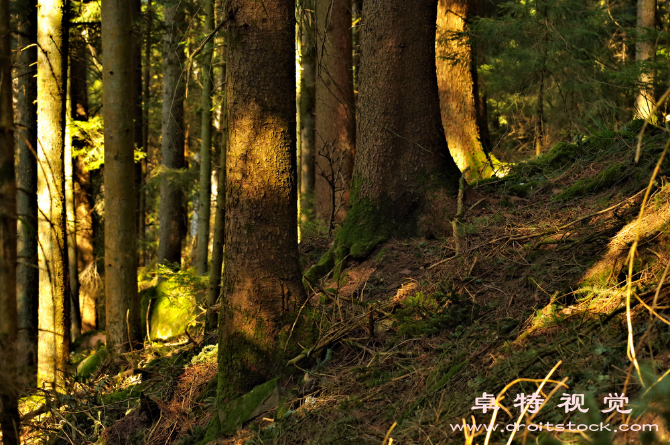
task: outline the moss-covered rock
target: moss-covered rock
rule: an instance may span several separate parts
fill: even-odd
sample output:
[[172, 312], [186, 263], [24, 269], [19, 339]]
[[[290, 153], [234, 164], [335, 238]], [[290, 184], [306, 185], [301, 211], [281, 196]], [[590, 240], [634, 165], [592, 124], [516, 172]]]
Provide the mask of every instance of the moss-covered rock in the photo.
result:
[[106, 347], [101, 347], [101, 348], [82, 361], [77, 367], [77, 377], [83, 380], [88, 378], [100, 369], [103, 364], [107, 358], [109, 354]]
[[256, 387], [251, 391], [219, 408], [218, 412], [219, 428], [220, 434], [227, 435], [234, 433], [245, 422], [265, 412], [277, 407], [280, 399], [279, 392], [279, 388], [277, 379], [273, 379]]
[[150, 329], [150, 336], [151, 340], [168, 340], [184, 333], [189, 324], [193, 321], [196, 309], [196, 301], [193, 295], [181, 292], [181, 287], [176, 284], [169, 281], [165, 281], [157, 286], [155, 296], [152, 300], [149, 311]]

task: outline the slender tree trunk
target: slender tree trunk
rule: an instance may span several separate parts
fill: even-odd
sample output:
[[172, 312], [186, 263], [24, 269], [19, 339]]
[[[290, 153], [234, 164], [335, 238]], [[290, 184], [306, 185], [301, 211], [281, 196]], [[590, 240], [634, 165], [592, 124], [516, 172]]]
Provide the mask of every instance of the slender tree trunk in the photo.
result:
[[226, 254], [223, 303], [219, 321], [219, 401], [274, 375], [283, 362], [280, 358], [279, 334], [285, 326], [284, 315], [296, 310], [296, 305], [304, 299], [297, 249], [297, 207], [295, 62], [294, 57], [295, 33], [295, 2], [291, 0], [266, 0], [262, 3], [243, 0], [233, 0], [227, 3], [228, 35], [233, 36], [228, 49], [228, 77], [227, 88], [229, 131], [227, 155], [226, 198]]
[[69, 0], [39, 0], [38, 5], [38, 152], [38, 190], [39, 284], [40, 288], [38, 326], [38, 387], [63, 388], [69, 359], [70, 321], [70, 289], [66, 240], [65, 178], [64, 169], [64, 143], [66, 82], [68, 45], [67, 18]]
[[134, 183], [131, 179], [134, 171], [134, 135], [133, 114], [129, 112], [135, 106], [132, 88], [134, 73], [132, 50], [132, 11], [130, 2], [107, 1], [102, 4], [102, 41], [104, 58], [103, 83], [103, 110], [105, 122], [105, 168], [104, 175], [105, 197], [105, 283], [107, 334], [107, 345], [115, 352], [122, 352], [142, 341], [139, 317], [139, 304], [137, 296], [136, 220], [135, 216]]
[[[217, 327], [217, 315], [210, 309], [216, 302], [220, 295], [225, 236], [225, 207], [226, 185], [226, 158], [228, 131], [227, 130], [227, 114], [224, 112], [221, 118], [220, 126], [222, 135], [221, 139], [217, 197], [215, 211], [215, 220], [213, 234], [211, 267], [209, 281], [209, 287], [207, 301], [206, 325], [206, 330], [212, 329]], [[222, 67], [224, 80], [226, 75], [226, 57], [224, 53], [224, 62]], [[224, 90], [224, 99], [221, 106], [225, 111], [228, 108]]]
[[[204, 46], [201, 70], [203, 74], [203, 87], [202, 94], [200, 168], [198, 223], [197, 228], [197, 243], [196, 270], [199, 275], [207, 274], [207, 267], [209, 240], [211, 205], [211, 170], [212, 128], [212, 102], [213, 74], [212, 70], [213, 40]], [[214, 0], [205, 0], [205, 11], [206, 15], [204, 31], [207, 36], [214, 28]]]
[[299, 108], [300, 148], [300, 204], [301, 220], [305, 221], [314, 217], [315, 169], [315, 130], [316, 44], [314, 8], [314, 0], [301, 0], [301, 13], [299, 25], [300, 26], [301, 64]]
[[18, 308], [17, 320], [18, 326], [17, 349], [23, 352], [18, 355], [17, 366], [21, 387], [35, 387], [37, 380], [37, 330], [38, 318], [39, 278], [37, 260], [38, 255], [37, 230], [37, 164], [36, 160], [37, 140], [37, 85], [36, 76], [37, 48], [35, 44], [37, 40], [37, 11], [35, 3], [31, 0], [21, 1], [17, 9], [18, 31], [18, 46], [21, 50], [18, 57], [17, 75], [18, 99], [18, 121], [21, 125], [18, 136], [17, 189], [18, 234], [17, 295]]
[[[651, 118], [651, 112], [655, 104], [653, 83], [654, 73], [647, 68], [643, 66], [639, 81], [640, 85], [640, 92], [637, 97], [635, 106], [636, 108], [636, 114], [639, 118], [646, 119]], [[637, 23], [638, 31], [642, 34], [644, 28], [649, 29], [654, 29], [655, 25], [656, 0], [637, 0]], [[653, 61], [656, 51], [656, 46], [654, 41], [650, 41], [648, 37], [640, 36], [636, 44], [635, 58], [636, 62], [649, 62]]]
[[[76, 270], [70, 265], [70, 270], [77, 273], [79, 304], [81, 319], [81, 329], [84, 331], [96, 328], [97, 324], [96, 310], [98, 297], [96, 276], [93, 272], [95, 269], [93, 249], [93, 214], [92, 191], [90, 173], [86, 170], [83, 162], [78, 158], [73, 161], [74, 200], [76, 227]], [[71, 102], [71, 112], [70, 117], [75, 121], [88, 121], [88, 84], [87, 80], [88, 60], [88, 51], [84, 36], [80, 34], [71, 40], [70, 63], [69, 95]], [[73, 148], [81, 148], [86, 142], [73, 137], [72, 144]]]
[[469, 168], [467, 176], [471, 178], [489, 177], [493, 171], [489, 163], [484, 149], [483, 136], [485, 129], [481, 128], [477, 118], [478, 91], [477, 87], [476, 66], [471, 45], [461, 39], [455, 40], [456, 36], [467, 31], [468, 27], [467, 19], [473, 14], [473, 0], [440, 0], [438, 4], [436, 50], [437, 74], [442, 122], [451, 155], [461, 171]]
[[138, 228], [139, 256], [139, 265], [144, 266], [146, 262], [146, 257], [144, 244], [145, 240], [146, 226], [146, 190], [144, 189], [145, 179], [148, 172], [147, 169], [149, 154], [149, 118], [151, 75], [151, 53], [152, 43], [151, 39], [153, 14], [151, 0], [148, 0], [146, 9], [147, 21], [145, 38], [144, 71], [143, 111], [142, 146], [147, 156], [140, 161], [141, 171], [140, 177], [139, 200], [139, 206], [138, 215], [139, 219]]
[[[182, 65], [184, 58], [184, 47], [180, 44], [182, 35], [181, 28], [184, 22], [184, 7], [178, 0], [166, 0], [164, 7], [165, 27], [163, 42], [164, 59], [163, 70], [162, 139], [162, 167], [166, 169], [180, 169], [184, 167], [184, 95], [185, 87], [182, 76]], [[159, 222], [158, 262], [180, 263], [181, 257], [182, 239], [186, 231], [182, 191], [171, 181], [169, 172], [163, 172], [161, 176]]]
[[14, 122], [12, 104], [12, 69], [9, 0], [0, 0], [0, 313], [0, 407], [0, 430], [3, 436], [3, 442], [7, 445], [18, 445], [20, 424], [18, 406], [17, 355], [16, 345], [17, 335], [17, 270], [16, 266], [17, 254], [17, 218], [16, 195], [17, 191], [14, 167]]
[[352, 57], [352, 67], [354, 96], [357, 101], [359, 81], [358, 77], [360, 70], [360, 35], [362, 18], [363, 0], [352, 0]]
[[424, 0], [412, 2], [395, 2], [391, 7], [384, 0], [364, 0], [361, 43], [361, 69], [358, 105], [356, 162], [352, 182], [352, 206], [335, 238], [335, 246], [306, 275], [309, 280], [316, 280], [337, 266], [336, 276], [347, 257], [363, 259], [380, 243], [392, 236], [443, 236], [451, 234], [450, 220], [456, 213], [454, 194], [457, 190], [460, 173], [449, 153], [441, 121], [435, 65], [435, 43], [437, 0]]
[[[133, 95], [134, 145], [138, 150], [146, 153], [146, 148], [144, 144], [143, 132], [144, 128], [143, 91], [142, 49], [143, 45], [142, 36], [141, 5], [141, 0], [132, 0], [131, 4], [132, 22], [133, 26], [132, 33], [132, 60], [133, 76], [132, 89]], [[135, 177], [135, 190], [136, 198], [135, 209], [136, 213], [135, 218], [138, 235], [143, 229], [144, 211], [142, 203], [143, 186], [144, 182], [143, 171], [143, 166], [141, 162], [134, 163]]]
[[315, 194], [316, 216], [321, 219], [342, 221], [348, 209], [350, 185], [354, 162], [356, 122], [354, 112], [354, 98], [352, 66], [351, 0], [316, 0], [317, 46], [316, 115], [315, 122], [316, 133], [315, 150]]
[[[77, 227], [75, 213], [73, 172], [73, 143], [70, 124], [66, 122], [65, 132], [64, 155], [65, 193], [66, 220], [67, 236], [67, 248], [70, 288], [70, 339], [73, 343], [81, 334], [81, 314], [79, 304], [79, 283], [77, 269], [78, 267], [76, 233]], [[66, 120], [70, 119], [73, 110], [72, 107], [70, 77], [68, 69], [68, 75], [66, 97]]]

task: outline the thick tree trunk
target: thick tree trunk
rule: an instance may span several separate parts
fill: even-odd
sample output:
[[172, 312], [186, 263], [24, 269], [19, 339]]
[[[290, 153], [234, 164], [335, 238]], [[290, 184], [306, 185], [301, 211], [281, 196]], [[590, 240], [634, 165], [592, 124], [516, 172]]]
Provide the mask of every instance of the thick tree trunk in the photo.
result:
[[294, 0], [266, 0], [262, 3], [243, 0], [233, 0], [227, 3], [228, 35], [233, 36], [228, 49], [228, 77], [227, 88], [229, 131], [227, 155], [226, 198], [226, 253], [223, 303], [219, 323], [219, 401], [272, 376], [282, 364], [280, 357], [279, 336], [285, 326], [282, 316], [293, 311], [304, 296], [298, 259], [297, 240], [297, 205], [295, 64], [294, 57], [295, 31]]
[[65, 99], [68, 48], [67, 15], [69, 4], [68, 0], [39, 0], [38, 5], [38, 151], [38, 190], [39, 284], [40, 288], [38, 326], [38, 387], [63, 388], [69, 359], [70, 321], [70, 297], [66, 235], [64, 155]]
[[356, 162], [352, 182], [352, 206], [336, 237], [335, 246], [306, 275], [311, 281], [324, 275], [336, 265], [340, 269], [346, 257], [364, 258], [381, 242], [392, 236], [444, 236], [451, 233], [450, 219], [456, 213], [453, 195], [457, 190], [460, 173], [449, 152], [441, 122], [435, 63], [435, 43], [437, 0], [389, 3], [381, 0], [364, 0], [361, 43], [361, 69], [358, 105]]
[[[643, 32], [643, 28], [653, 29], [655, 26], [656, 0], [637, 0], [637, 26], [643, 40], [636, 41], [635, 62], [649, 62], [653, 61], [656, 50], [655, 42], [648, 39]], [[637, 117], [647, 119], [651, 117], [651, 113], [655, 104], [653, 83], [654, 73], [650, 72], [648, 68], [643, 67], [643, 72], [640, 76], [639, 82], [640, 86], [640, 92], [637, 97], [635, 106]]]
[[442, 122], [451, 155], [461, 171], [469, 168], [467, 175], [470, 178], [481, 178], [490, 177], [493, 171], [485, 153], [485, 141], [486, 129], [481, 128], [477, 110], [478, 96], [476, 66], [471, 45], [461, 39], [455, 40], [459, 33], [466, 32], [468, 27], [467, 20], [473, 14], [474, 0], [440, 0], [438, 4], [436, 50], [437, 74]]
[[[176, 0], [167, 0], [164, 6], [165, 28], [163, 42], [164, 60], [163, 71], [162, 136], [162, 168], [171, 170], [184, 168], [184, 98], [185, 86], [182, 74], [182, 65], [184, 58], [184, 47], [180, 44], [182, 33], [181, 29], [184, 23], [184, 6]], [[170, 177], [171, 173], [165, 170], [161, 175], [160, 197], [158, 262], [180, 263], [182, 240], [186, 232], [186, 224], [183, 203], [183, 193]]]
[[305, 221], [314, 217], [315, 169], [315, 147], [316, 63], [316, 42], [314, 8], [315, 0], [301, 0], [300, 33], [301, 58], [300, 90], [298, 107], [299, 111], [300, 145], [300, 204], [301, 220]]
[[17, 296], [18, 308], [17, 320], [18, 326], [17, 349], [23, 352], [18, 355], [17, 366], [21, 387], [35, 387], [37, 380], [37, 340], [39, 277], [37, 263], [38, 252], [37, 233], [37, 164], [36, 160], [37, 140], [37, 85], [36, 76], [37, 48], [35, 44], [37, 40], [37, 11], [35, 3], [31, 0], [21, 1], [17, 9], [18, 35], [18, 46], [21, 50], [18, 57], [17, 74], [18, 99], [17, 103], [18, 121], [21, 126], [18, 131], [17, 194], [18, 232]]
[[17, 355], [16, 345], [17, 325], [17, 278], [16, 274], [17, 246], [17, 229], [16, 184], [14, 166], [14, 122], [12, 104], [12, 74], [9, 0], [0, 0], [0, 314], [0, 398], [0, 427], [3, 437], [3, 443], [7, 445], [18, 445], [20, 424], [18, 408], [18, 388], [16, 363]]
[[[213, 39], [204, 46], [201, 69], [203, 76], [203, 88], [202, 93], [200, 166], [199, 199], [198, 211], [196, 269], [199, 276], [207, 273], [211, 207], [211, 170], [212, 128], [212, 102], [213, 74], [212, 69]], [[206, 0], [205, 9], [206, 14], [204, 31], [206, 35], [214, 30], [214, 0]]]
[[354, 112], [354, 98], [352, 66], [351, 0], [316, 0], [317, 46], [316, 115], [315, 122], [316, 132], [315, 151], [315, 201], [317, 218], [331, 221], [343, 221], [349, 206], [349, 192], [354, 162], [356, 122]]
[[133, 177], [134, 167], [134, 135], [133, 114], [128, 111], [134, 108], [132, 85], [134, 72], [132, 53], [132, 11], [130, 2], [106, 1], [102, 6], [102, 41], [104, 57], [103, 84], [103, 110], [105, 122], [105, 168], [104, 175], [105, 197], [105, 288], [107, 335], [107, 345], [113, 352], [122, 352], [142, 341], [139, 316], [139, 304], [137, 296], [137, 278], [135, 198]]

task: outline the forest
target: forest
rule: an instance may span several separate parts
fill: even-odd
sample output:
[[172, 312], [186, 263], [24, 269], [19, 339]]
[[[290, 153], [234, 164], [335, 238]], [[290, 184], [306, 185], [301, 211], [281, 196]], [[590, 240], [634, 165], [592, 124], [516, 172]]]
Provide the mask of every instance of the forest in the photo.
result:
[[645, 0], [0, 0], [0, 444], [184, 445], [617, 444], [670, 444], [670, 191], [670, 1]]

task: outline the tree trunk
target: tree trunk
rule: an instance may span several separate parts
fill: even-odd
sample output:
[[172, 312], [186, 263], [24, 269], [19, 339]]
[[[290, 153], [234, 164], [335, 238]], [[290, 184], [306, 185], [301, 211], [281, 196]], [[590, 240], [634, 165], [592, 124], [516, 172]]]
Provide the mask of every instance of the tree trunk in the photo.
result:
[[227, 88], [229, 131], [227, 155], [226, 198], [226, 254], [223, 303], [219, 321], [219, 401], [274, 375], [282, 364], [278, 336], [285, 326], [284, 315], [293, 311], [304, 298], [298, 259], [297, 238], [297, 207], [295, 62], [294, 57], [295, 33], [294, 0], [266, 0], [262, 3], [243, 0], [233, 0], [227, 3], [228, 35], [233, 36], [228, 49], [228, 77]]
[[493, 171], [485, 153], [484, 140], [485, 129], [480, 126], [477, 109], [478, 97], [476, 64], [471, 46], [460, 34], [469, 30], [467, 21], [474, 11], [474, 0], [440, 0], [438, 4], [436, 50], [437, 74], [442, 122], [451, 155], [461, 171], [469, 168], [467, 178], [483, 178], [490, 177]]
[[457, 190], [460, 173], [449, 152], [441, 122], [435, 63], [435, 43], [437, 0], [424, 0], [413, 2], [395, 2], [391, 5], [381, 0], [364, 0], [361, 43], [361, 67], [357, 127], [357, 151], [352, 183], [352, 206], [336, 237], [335, 246], [305, 275], [313, 281], [337, 266], [339, 271], [346, 257], [364, 258], [380, 243], [392, 236], [444, 236], [451, 233], [450, 219], [456, 212], [454, 195]]
[[[143, 132], [144, 128], [143, 120], [144, 116], [143, 103], [143, 87], [142, 52], [143, 43], [142, 34], [141, 5], [141, 0], [131, 0], [132, 27], [132, 67], [133, 71], [132, 88], [133, 95], [134, 145], [138, 150], [146, 153], [146, 148], [144, 144]], [[141, 162], [134, 163], [135, 177], [135, 219], [137, 226], [136, 230], [138, 234], [143, 230], [144, 211], [142, 203], [143, 185], [144, 185], [143, 166]]]
[[37, 8], [32, 0], [22, 1], [17, 9], [18, 37], [18, 46], [21, 50], [18, 55], [17, 76], [18, 98], [17, 102], [18, 121], [21, 126], [18, 137], [17, 188], [18, 235], [17, 294], [18, 309], [17, 320], [18, 326], [17, 349], [22, 352], [18, 357], [17, 367], [21, 387], [34, 387], [37, 382], [37, 333], [38, 317], [39, 279], [37, 259], [38, 255], [37, 230], [37, 164], [36, 160], [37, 140], [37, 85], [36, 76], [37, 48], [35, 44], [37, 40]]
[[[184, 96], [185, 86], [182, 74], [182, 65], [184, 58], [184, 48], [180, 43], [183, 34], [181, 28], [184, 23], [184, 6], [176, 0], [166, 0], [164, 7], [165, 27], [163, 43], [164, 58], [163, 71], [162, 136], [162, 168], [171, 170], [184, 168]], [[158, 263], [180, 263], [182, 242], [186, 229], [182, 191], [170, 178], [171, 172], [165, 170], [161, 175], [160, 197]]]
[[38, 190], [39, 284], [40, 288], [38, 326], [38, 387], [63, 388], [69, 359], [70, 321], [70, 297], [66, 235], [64, 155], [65, 103], [68, 44], [67, 19], [69, 0], [38, 0], [38, 81]]
[[107, 335], [107, 345], [113, 352], [124, 352], [136, 342], [142, 342], [139, 315], [139, 304], [137, 296], [136, 220], [135, 216], [134, 183], [131, 179], [134, 171], [134, 139], [135, 135], [133, 121], [134, 95], [132, 90], [134, 71], [132, 52], [132, 11], [130, 2], [106, 1], [102, 6], [102, 41], [104, 58], [103, 83], [103, 109], [105, 124], [104, 134], [105, 160], [104, 182], [105, 190], [105, 288]]
[[[85, 168], [83, 161], [78, 158], [73, 161], [74, 200], [76, 227], [76, 270], [70, 263], [70, 269], [77, 272], [79, 289], [78, 293], [81, 318], [81, 327], [83, 331], [91, 330], [97, 327], [96, 311], [98, 299], [98, 286], [94, 263], [95, 259], [93, 252], [93, 213], [92, 190], [90, 174]], [[71, 118], [76, 121], [88, 121], [88, 84], [86, 75], [88, 70], [88, 51], [84, 37], [80, 34], [71, 41], [70, 62], [69, 96], [71, 101]], [[72, 141], [73, 148], [80, 148], [86, 143], [75, 137]]]
[[[66, 123], [65, 133], [64, 154], [65, 196], [67, 239], [68, 271], [70, 286], [70, 339], [73, 343], [81, 334], [81, 314], [79, 304], [79, 283], [77, 270], [78, 266], [77, 253], [76, 231], [77, 227], [75, 213], [73, 170], [73, 143], [70, 125]], [[73, 113], [71, 96], [70, 77], [70, 70], [68, 70], [68, 75], [66, 97], [66, 111], [67, 121]]]
[[139, 266], [144, 266], [146, 262], [145, 246], [144, 245], [146, 229], [146, 191], [144, 187], [147, 174], [147, 169], [149, 154], [149, 118], [151, 75], [151, 51], [152, 43], [151, 39], [152, 27], [152, 9], [151, 0], [147, 0], [146, 19], [147, 23], [145, 39], [144, 69], [143, 111], [142, 146], [147, 156], [140, 161], [140, 168], [141, 172], [140, 176], [139, 201], [138, 218], [139, 216], [138, 231], [139, 253]]
[[16, 267], [17, 253], [17, 229], [16, 184], [14, 166], [14, 121], [12, 105], [12, 67], [9, 0], [0, 0], [0, 314], [0, 383], [0, 430], [3, 436], [3, 442], [7, 445], [18, 445], [20, 424], [18, 407], [17, 356], [16, 343], [17, 337], [17, 271]]
[[301, 0], [300, 33], [301, 57], [301, 65], [299, 103], [300, 153], [300, 204], [301, 220], [306, 221], [314, 217], [315, 169], [315, 124], [316, 48], [314, 6], [314, 0]]
[[[643, 29], [654, 29], [655, 25], [656, 0], [637, 0], [637, 23], [638, 31], [641, 35], [636, 43], [635, 61], [639, 63], [642, 62], [652, 62], [655, 56], [656, 50], [655, 42], [650, 40], [648, 36], [644, 35]], [[637, 117], [644, 119], [652, 118], [651, 113], [655, 104], [653, 83], [654, 73], [646, 67], [641, 66], [642, 72], [639, 80], [640, 88], [640, 92], [637, 97], [635, 106]]]
[[317, 217], [331, 222], [344, 220], [349, 205], [349, 192], [354, 162], [356, 122], [354, 112], [354, 98], [352, 66], [351, 0], [316, 0], [317, 48], [316, 115], [315, 121], [316, 133], [315, 146], [316, 150], [315, 165], [315, 201]]
[[[217, 318], [215, 313], [210, 309], [216, 302], [220, 295], [225, 236], [225, 207], [226, 185], [226, 161], [227, 139], [227, 116], [224, 112], [221, 121], [221, 127], [222, 137], [220, 149], [220, 159], [217, 197], [215, 211], [215, 220], [213, 234], [211, 267], [209, 281], [209, 286], [207, 302], [206, 324], [206, 330], [212, 329], [217, 327]], [[221, 106], [224, 110], [228, 107], [225, 97]], [[224, 61], [223, 68], [225, 80], [226, 62]]]
[[[212, 70], [213, 40], [205, 45], [203, 52], [201, 71], [203, 75], [201, 131], [200, 167], [199, 200], [197, 228], [197, 244], [196, 267], [198, 275], [205, 275], [207, 271], [211, 206], [211, 169], [212, 129], [212, 102], [213, 74]], [[214, 30], [214, 0], [205, 0], [205, 11], [206, 15], [204, 31], [206, 36]]]

